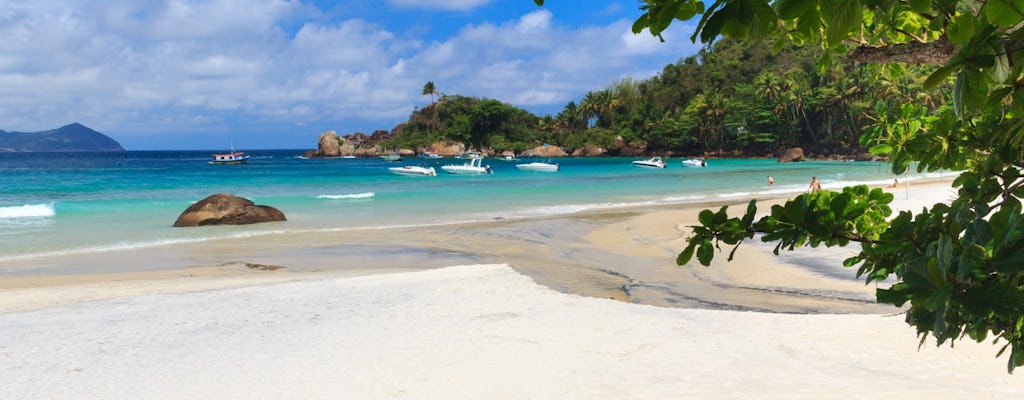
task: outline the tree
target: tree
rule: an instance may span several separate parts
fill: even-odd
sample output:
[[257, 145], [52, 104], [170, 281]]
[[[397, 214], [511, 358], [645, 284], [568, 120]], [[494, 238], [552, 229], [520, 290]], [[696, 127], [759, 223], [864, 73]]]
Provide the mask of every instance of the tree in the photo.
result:
[[817, 67], [822, 71], [842, 56], [854, 61], [892, 65], [902, 63], [938, 66], [923, 83], [923, 90], [934, 90], [953, 77], [952, 104], [929, 112], [892, 106], [899, 114], [865, 133], [860, 142], [873, 145], [872, 152], [889, 155], [894, 173], [904, 173], [915, 161], [918, 172], [945, 169], [964, 171], [952, 182], [959, 195], [949, 204], [938, 204], [914, 213], [904, 211], [890, 220], [892, 195], [862, 186], [804, 194], [771, 209], [770, 215], [755, 220], [757, 202], [751, 201], [742, 217], [729, 217], [726, 206], [717, 211], [705, 210], [676, 263], [684, 265], [695, 255], [701, 264], [708, 266], [722, 243], [733, 247], [729, 259], [743, 241], [762, 233], [762, 240], [776, 243], [775, 252], [800, 246], [843, 246], [860, 243], [860, 252], [843, 262], [869, 283], [895, 277], [896, 284], [876, 290], [877, 301], [899, 307], [909, 304], [905, 321], [916, 328], [922, 342], [931, 334], [941, 345], [967, 336], [979, 342], [992, 335], [997, 343], [1005, 343], [997, 356], [1009, 349], [1008, 371], [1024, 364], [1024, 209], [1019, 198], [1024, 194], [1024, 20], [1024, 0], [775, 0], [718, 0], [707, 5], [699, 0], [645, 0], [632, 30], [659, 36], [675, 21], [699, 18], [692, 40], [710, 44], [722, 36], [736, 39], [769, 38], [778, 50], [789, 45], [815, 44], [823, 49]]
[[422, 95], [430, 95], [431, 97], [431, 101], [433, 104], [434, 99], [434, 95], [438, 93], [435, 87], [435, 85], [433, 81], [428, 81], [423, 87], [422, 91]]

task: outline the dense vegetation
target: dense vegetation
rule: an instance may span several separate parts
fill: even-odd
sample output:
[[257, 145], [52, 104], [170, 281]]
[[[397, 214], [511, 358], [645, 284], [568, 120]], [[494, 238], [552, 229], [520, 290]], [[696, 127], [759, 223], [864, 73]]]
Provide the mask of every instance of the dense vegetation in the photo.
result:
[[[859, 243], [860, 251], [844, 262], [868, 282], [878, 284], [877, 301], [905, 308], [906, 322], [916, 328], [923, 344], [929, 334], [941, 345], [966, 337], [976, 341], [991, 340], [1003, 346], [996, 355], [1008, 353], [1008, 370], [1024, 365], [1024, 208], [1020, 200], [1024, 193], [1024, 0], [721, 0], [707, 3], [697, 0], [645, 0], [632, 31], [658, 35], [676, 20], [700, 19], [692, 39], [708, 43], [723, 37], [746, 40], [771, 40], [775, 45], [812, 44], [822, 50], [819, 65], [827, 67], [844, 58], [890, 66], [906, 63], [937, 66], [921, 86], [932, 95], [952, 97], [948, 106], [934, 107], [930, 100], [908, 99], [876, 114], [874, 124], [860, 140], [877, 153], [890, 154], [893, 173], [903, 173], [915, 162], [919, 172], [946, 169], [963, 171], [952, 184], [959, 191], [955, 200], [891, 217], [891, 194], [862, 186], [803, 194], [771, 210], [770, 214], [757, 219], [756, 202], [751, 201], [742, 217], [729, 217], [726, 208], [702, 211], [692, 237], [676, 261], [683, 266], [693, 257], [708, 266], [722, 244], [734, 247], [757, 236], [776, 245], [776, 251], [802, 246], [842, 246]], [[881, 68], [903, 73], [893, 76], [916, 77], [912, 70]]]
[[[921, 84], [929, 71], [919, 67], [890, 67], [886, 69], [844, 61], [822, 72], [815, 66], [823, 53], [817, 48], [791, 46], [774, 53], [769, 42], [724, 40], [666, 67], [655, 77], [641, 81], [626, 79], [587, 94], [578, 102], [569, 102], [558, 115], [538, 116], [496, 100], [444, 95], [436, 102], [412, 113], [392, 147], [419, 148], [434, 142], [448, 140], [464, 142], [473, 147], [520, 151], [547, 143], [571, 150], [591, 145], [615, 151], [616, 137], [638, 153], [679, 154], [723, 153], [759, 156], [773, 154], [786, 147], [800, 146], [812, 154], [850, 154], [864, 151], [857, 141], [863, 130], [894, 112], [894, 105], [907, 103], [935, 108], [948, 100], [921, 89]], [[432, 81], [423, 87], [423, 94], [433, 96], [438, 93]]]

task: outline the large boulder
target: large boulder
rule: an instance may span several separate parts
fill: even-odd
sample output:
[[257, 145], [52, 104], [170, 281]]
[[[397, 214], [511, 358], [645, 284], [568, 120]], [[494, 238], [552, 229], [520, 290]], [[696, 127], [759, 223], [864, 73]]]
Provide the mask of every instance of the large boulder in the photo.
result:
[[528, 150], [523, 153], [530, 156], [539, 157], [563, 157], [569, 155], [563, 150], [557, 146], [553, 146], [544, 144], [546, 145], [539, 146], [529, 150]]
[[332, 130], [330, 130], [320, 134], [318, 142], [318, 152], [321, 157], [337, 157], [341, 155], [340, 150], [340, 145], [338, 136], [336, 132]]
[[438, 154], [444, 157], [455, 157], [461, 155], [466, 149], [465, 145], [460, 142], [435, 142], [425, 150], [433, 153]]
[[250, 200], [228, 194], [220, 193], [210, 196], [192, 205], [182, 212], [174, 223], [174, 227], [187, 227], [211, 225], [237, 225], [276, 221], [286, 221], [285, 215], [277, 209], [269, 206], [261, 205], [256, 205]]
[[780, 163], [785, 162], [798, 162], [804, 160], [804, 153], [801, 147], [795, 147], [785, 150], [783, 153], [776, 161]]

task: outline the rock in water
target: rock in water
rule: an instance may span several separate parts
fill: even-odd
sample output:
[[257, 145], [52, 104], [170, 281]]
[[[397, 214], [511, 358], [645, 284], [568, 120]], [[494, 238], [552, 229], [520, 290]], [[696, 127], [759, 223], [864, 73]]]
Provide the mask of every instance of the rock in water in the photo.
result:
[[778, 159], [777, 162], [797, 162], [802, 161], [804, 157], [804, 153], [801, 147], [795, 147], [785, 150], [783, 153]]
[[219, 193], [210, 196], [194, 204], [181, 213], [174, 224], [175, 227], [185, 227], [211, 225], [237, 225], [276, 221], [286, 221], [285, 215], [276, 208], [263, 205], [256, 205], [250, 200], [228, 194]]

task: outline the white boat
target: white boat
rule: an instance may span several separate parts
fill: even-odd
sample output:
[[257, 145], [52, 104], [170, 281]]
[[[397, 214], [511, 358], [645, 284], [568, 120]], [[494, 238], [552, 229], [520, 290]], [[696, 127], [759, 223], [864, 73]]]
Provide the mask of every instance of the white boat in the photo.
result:
[[470, 162], [460, 165], [445, 165], [440, 168], [446, 172], [452, 174], [473, 174], [477, 175], [490, 174], [492, 173], [490, 166], [482, 166], [482, 158], [477, 157], [470, 159]]
[[666, 168], [666, 164], [664, 160], [660, 157], [653, 157], [646, 160], [637, 160], [632, 162], [633, 166], [648, 168]]
[[704, 159], [700, 158], [694, 158], [692, 159], [687, 159], [682, 161], [682, 165], [685, 167], [706, 167], [707, 163]]
[[436, 176], [436, 170], [432, 167], [427, 168], [418, 166], [402, 166], [400, 167], [392, 167], [388, 168], [390, 172], [398, 175], [409, 176]]
[[246, 155], [242, 152], [238, 152], [233, 150], [229, 153], [223, 154], [213, 154], [213, 159], [208, 162], [211, 164], [219, 165], [230, 164], [241, 164], [247, 162], [250, 157], [249, 155]]
[[553, 164], [548, 162], [530, 162], [532, 163], [518, 164], [515, 166], [522, 171], [549, 172], [557, 172], [559, 169], [559, 165], [556, 163]]

